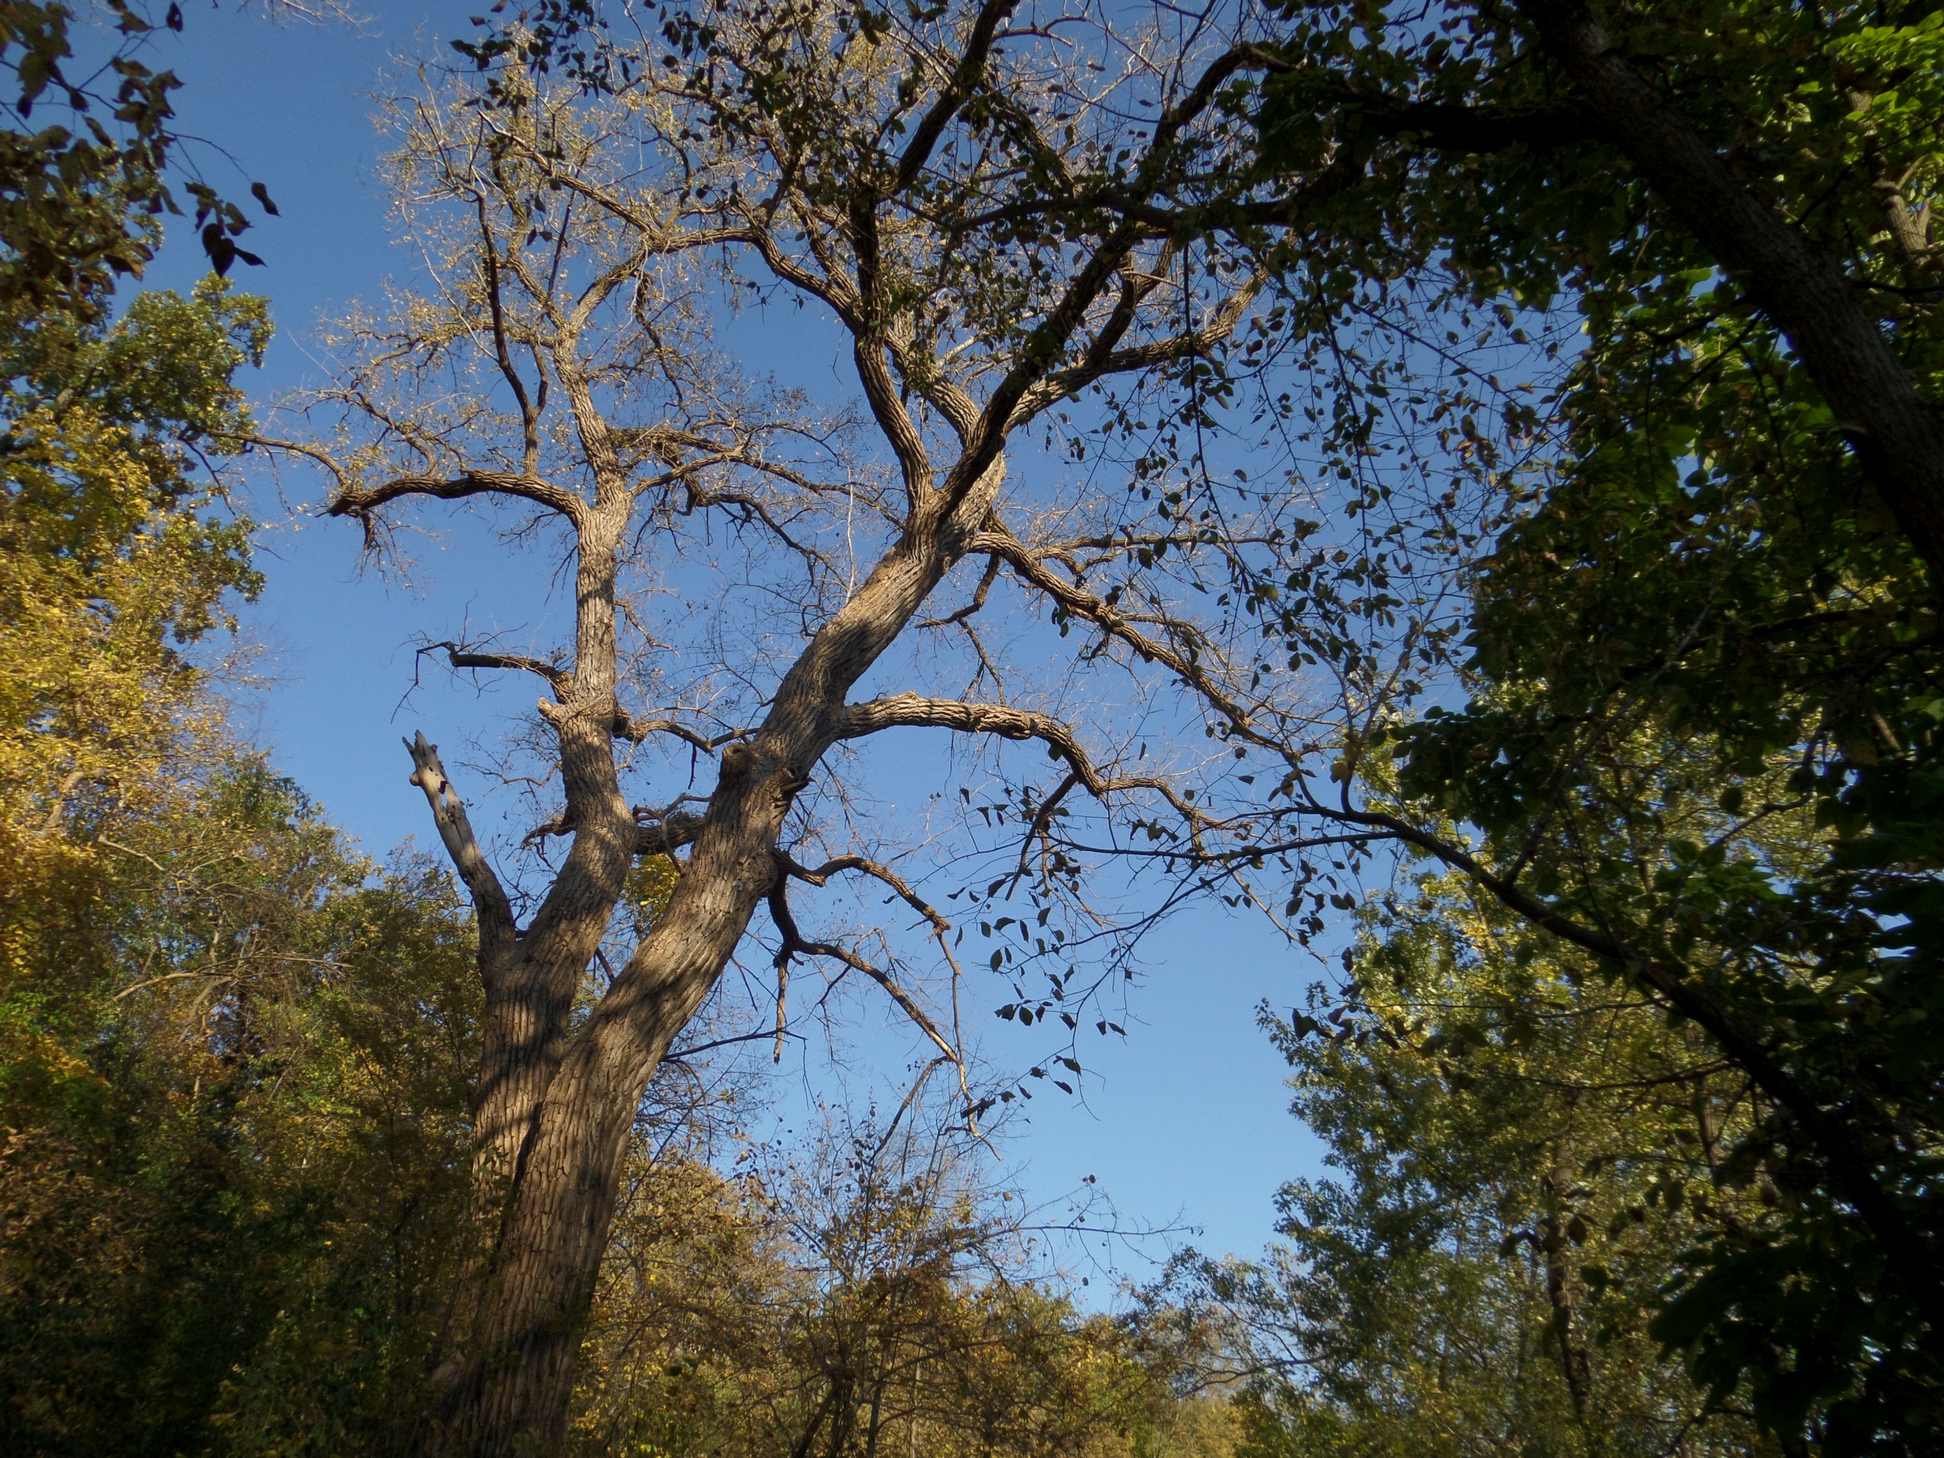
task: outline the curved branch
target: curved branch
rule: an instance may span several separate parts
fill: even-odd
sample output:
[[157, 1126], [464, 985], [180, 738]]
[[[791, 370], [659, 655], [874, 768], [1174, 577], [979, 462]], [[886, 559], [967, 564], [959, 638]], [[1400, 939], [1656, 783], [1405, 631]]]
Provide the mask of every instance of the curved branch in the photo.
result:
[[579, 526], [587, 508], [576, 494], [532, 475], [474, 469], [453, 476], [403, 475], [367, 489], [344, 484], [327, 507], [327, 515], [364, 519], [384, 505], [407, 496], [420, 495], [447, 500], [461, 499], [479, 495], [498, 495], [527, 500], [557, 513]]
[[984, 608], [992, 586], [998, 575], [999, 559], [995, 556], [989, 556], [984, 570], [969, 601], [959, 608], [945, 615], [918, 621], [913, 627], [923, 629], [938, 628], [965, 623]]
[[881, 881], [926, 921], [935, 932], [950, 931], [950, 923], [921, 897], [906, 880], [890, 867], [856, 854], [839, 855], [814, 868], [804, 867], [785, 853], [779, 852], [780, 862], [789, 876], [820, 887], [826, 884], [830, 876], [840, 871], [857, 871]]
[[568, 671], [551, 662], [525, 655], [474, 651], [448, 639], [427, 644], [417, 651], [422, 654], [444, 648], [450, 666], [456, 670], [498, 670], [521, 671], [539, 676], [558, 692], [569, 677]]
[[[813, 885], [823, 885], [832, 873], [854, 870], [875, 878], [892, 888], [894, 893], [928, 922], [932, 937], [951, 974], [952, 1014], [955, 1040], [962, 1039], [958, 1019], [958, 987], [963, 975], [948, 938], [952, 924], [924, 900], [906, 880], [890, 867], [853, 853], [833, 857], [817, 868], [804, 867], [779, 850], [776, 858], [788, 876]], [[954, 1054], [941, 1055], [955, 1064], [971, 1132], [978, 1134], [967, 1070], [962, 1059]], [[781, 1041], [785, 1035], [782, 1006], [786, 969], [779, 967], [777, 1054], [780, 1059]], [[772, 893], [772, 912], [780, 903], [787, 914], [787, 903], [782, 902], [782, 882], [780, 878]]]
[[797, 955], [828, 957], [876, 981], [906, 1015], [942, 1053], [945, 1058], [962, 1067], [961, 1056], [929, 1016], [893, 978], [851, 950], [834, 943], [808, 941], [802, 937], [790, 911], [784, 889], [788, 880], [788, 871], [779, 862], [777, 874], [768, 893], [768, 906], [783, 940], [774, 958], [779, 980], [775, 1058], [779, 1060], [784, 1032], [784, 1000], [789, 962]]
[[640, 743], [652, 734], [665, 734], [678, 739], [700, 752], [712, 754], [720, 747], [747, 738], [753, 731], [745, 727], [712, 736], [704, 736], [676, 720], [664, 718], [646, 719], [618, 712], [611, 727], [614, 737], [630, 743]]
[[847, 706], [847, 719], [839, 738], [859, 738], [892, 727], [941, 727], [961, 732], [990, 734], [1013, 740], [1039, 740], [1068, 765], [1074, 777], [1097, 799], [1132, 790], [1146, 790], [1159, 795], [1193, 827], [1210, 824], [1212, 819], [1182, 796], [1167, 779], [1151, 776], [1105, 776], [1092, 762], [1066, 723], [1049, 715], [1000, 705], [925, 698], [912, 693]]

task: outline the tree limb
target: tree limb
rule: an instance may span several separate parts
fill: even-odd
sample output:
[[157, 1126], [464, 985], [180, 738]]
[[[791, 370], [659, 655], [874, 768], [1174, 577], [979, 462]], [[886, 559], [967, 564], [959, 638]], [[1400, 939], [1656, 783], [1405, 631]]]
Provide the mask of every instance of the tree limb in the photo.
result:
[[418, 651], [424, 653], [444, 648], [451, 667], [456, 670], [503, 670], [528, 672], [542, 678], [558, 692], [569, 677], [567, 671], [554, 663], [524, 655], [474, 651], [448, 639], [426, 645]]
[[858, 871], [882, 882], [938, 932], [950, 930], [950, 923], [923, 899], [907, 881], [890, 867], [856, 854], [847, 854], [833, 857], [814, 869], [805, 867], [783, 852], [779, 852], [781, 864], [789, 876], [820, 887], [826, 884], [830, 876], [840, 871]]
[[344, 485], [326, 508], [330, 516], [364, 519], [384, 505], [407, 496], [420, 495], [449, 500], [492, 494], [527, 500], [556, 512], [578, 525], [586, 513], [585, 505], [576, 494], [534, 476], [472, 469], [453, 476], [411, 475], [397, 476], [377, 486], [365, 488]]
[[472, 897], [483, 944], [496, 947], [511, 941], [516, 934], [513, 914], [506, 893], [478, 845], [463, 804], [451, 786], [435, 746], [419, 731], [412, 740], [403, 741], [415, 767], [408, 782], [420, 788], [426, 797], [445, 848]]
[[1834, 259], [1821, 252], [1741, 181], [1676, 106], [1639, 74], [1582, 5], [1561, 0], [1516, 0], [1516, 8], [1535, 24], [1541, 43], [1585, 99], [1588, 118], [1633, 165], [1660, 199], [1777, 326], [1827, 399], [1878, 494], [1927, 568], [1933, 594], [1944, 595], [1944, 417], [1921, 393]]
[[802, 937], [790, 912], [784, 890], [788, 879], [788, 872], [780, 865], [768, 895], [768, 905], [783, 940], [774, 960], [779, 979], [775, 1060], [780, 1061], [783, 1035], [784, 1001], [788, 963], [797, 955], [826, 957], [838, 961], [875, 981], [948, 1060], [963, 1067], [960, 1055], [928, 1015], [893, 978], [849, 949], [833, 943], [807, 941]]
[[1210, 824], [1212, 819], [1191, 803], [1165, 778], [1149, 776], [1103, 776], [1079, 744], [1070, 726], [1052, 716], [1000, 705], [925, 698], [911, 693], [847, 706], [848, 718], [839, 738], [859, 738], [892, 727], [941, 727], [961, 732], [993, 734], [1011, 740], [1039, 740], [1068, 764], [1075, 778], [1097, 799], [1136, 789], [1151, 791], [1166, 800], [1192, 827]]
[[524, 382], [513, 362], [508, 341], [501, 286], [497, 243], [489, 222], [486, 196], [483, 190], [475, 190], [474, 197], [497, 366], [514, 395], [522, 425], [523, 451], [522, 459], [526, 476], [536, 475], [539, 453], [538, 414], [531, 401]]

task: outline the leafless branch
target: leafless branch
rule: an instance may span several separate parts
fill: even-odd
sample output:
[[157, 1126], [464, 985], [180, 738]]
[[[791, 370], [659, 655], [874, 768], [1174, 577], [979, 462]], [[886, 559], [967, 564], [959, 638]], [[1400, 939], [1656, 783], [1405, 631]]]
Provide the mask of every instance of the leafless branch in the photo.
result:
[[408, 781], [423, 790], [445, 848], [474, 902], [482, 942], [497, 945], [510, 941], [515, 934], [514, 918], [506, 893], [478, 845], [463, 804], [446, 775], [435, 745], [420, 732], [404, 743], [415, 767]]

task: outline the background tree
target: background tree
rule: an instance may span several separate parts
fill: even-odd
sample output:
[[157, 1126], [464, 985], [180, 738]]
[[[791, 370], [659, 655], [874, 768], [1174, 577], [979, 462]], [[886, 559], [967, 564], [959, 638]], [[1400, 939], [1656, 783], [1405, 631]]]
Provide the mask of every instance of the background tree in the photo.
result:
[[571, 1440], [594, 1452], [630, 1451], [630, 1445], [736, 1454], [872, 1455], [915, 1452], [976, 1456], [1081, 1454], [1099, 1458], [1222, 1453], [1216, 1406], [1177, 1402], [1170, 1385], [1176, 1371], [1123, 1324], [1075, 1310], [1067, 1282], [1047, 1268], [1050, 1245], [1075, 1212], [1031, 1210], [1018, 1192], [977, 1183], [971, 1142], [947, 1100], [930, 1099], [884, 1122], [835, 1114], [821, 1135], [803, 1146], [747, 1147], [735, 1180], [689, 1165], [634, 1184], [620, 1212], [589, 1327]]
[[67, 996], [81, 988], [67, 973], [93, 955], [93, 904], [109, 898], [123, 869], [111, 842], [193, 779], [199, 753], [212, 744], [212, 717], [184, 648], [225, 617], [230, 592], [255, 592], [247, 529], [216, 514], [220, 488], [200, 470], [211, 436], [248, 428], [235, 373], [259, 354], [268, 334], [261, 300], [229, 296], [214, 280], [188, 301], [170, 293], [143, 296], [112, 326], [45, 309], [32, 331], [12, 336], [7, 354], [6, 449], [0, 456], [0, 660], [0, 846], [13, 870], [0, 897], [0, 960], [15, 1058], [32, 1064], [36, 1040], [63, 1027]]
[[18, 973], [37, 921], [85, 902], [88, 824], [164, 782], [192, 735], [197, 676], [180, 649], [222, 619], [229, 592], [254, 593], [246, 526], [217, 516], [218, 487], [200, 472], [197, 456], [212, 436], [248, 428], [234, 374], [259, 356], [268, 334], [261, 300], [232, 297], [214, 282], [187, 301], [173, 294], [144, 295], [113, 328], [45, 312], [32, 332], [13, 336], [6, 361], [7, 382], [0, 599], [5, 669], [0, 671], [1, 845], [16, 873], [3, 894], [10, 960]]
[[1248, 1442], [1261, 1453], [1743, 1453], [1808, 1451], [1804, 1428], [1765, 1441], [1751, 1411], [1752, 1393], [1771, 1378], [1724, 1363], [1695, 1382], [1657, 1337], [1661, 1292], [1708, 1241], [1782, 1226], [1788, 1201], [1745, 1142], [1764, 1114], [1762, 1100], [1691, 1024], [1671, 1029], [1653, 1001], [1617, 991], [1579, 956], [1559, 951], [1463, 878], [1426, 877], [1418, 899], [1372, 915], [1350, 1002], [1319, 985], [1308, 1009], [1265, 1021], [1294, 1068], [1292, 1112], [1326, 1140], [1333, 1178], [1290, 1182], [1280, 1195], [1282, 1245], [1263, 1263], [1209, 1262], [1193, 1267], [1191, 1309], [1213, 1312], [1252, 1379]]
[[[210, 671], [237, 600], [255, 595], [249, 524], [228, 514], [221, 473], [235, 437], [250, 428], [238, 372], [257, 362], [269, 335], [265, 305], [210, 278], [190, 295], [140, 294], [115, 308], [114, 279], [143, 271], [179, 164], [168, 101], [176, 80], [134, 57], [144, 11], [111, 5], [124, 50], [72, 80], [68, 10], [24, 3], [0, 8], [0, 65], [20, 82], [0, 144], [0, 390], [0, 852], [9, 867], [0, 907], [0, 1423], [9, 1448], [48, 1453], [246, 1451], [306, 1443], [376, 1451], [394, 1430], [437, 1322], [440, 1229], [450, 1241], [453, 1055], [474, 1045], [468, 988], [442, 976], [467, 933], [439, 877], [403, 869], [387, 879], [343, 849], [299, 794], [226, 739]], [[244, 217], [192, 180], [206, 250], [226, 267]]]
[[441, 872], [403, 864], [384, 876], [346, 851], [294, 789], [245, 758], [224, 763], [107, 821], [85, 915], [35, 945], [33, 962], [6, 983], [0, 1172], [0, 1426], [23, 1453], [404, 1452], [445, 1298], [464, 1174], [464, 1090], [477, 1033], [465, 921]]

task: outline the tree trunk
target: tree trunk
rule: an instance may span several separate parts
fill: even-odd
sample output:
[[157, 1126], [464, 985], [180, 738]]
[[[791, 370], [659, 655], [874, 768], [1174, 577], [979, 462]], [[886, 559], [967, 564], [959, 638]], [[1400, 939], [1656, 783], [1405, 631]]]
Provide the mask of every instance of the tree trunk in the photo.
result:
[[[497, 1070], [510, 1089], [526, 1088], [533, 1100], [511, 1170], [503, 1177], [489, 1149], [478, 1170], [480, 1208], [496, 1213], [497, 1227], [474, 1271], [470, 1326], [461, 1371], [447, 1399], [446, 1452], [466, 1458], [512, 1458], [555, 1453], [565, 1440], [581, 1332], [590, 1307], [614, 1211], [635, 1113], [655, 1066], [715, 980], [740, 932], [740, 923], [718, 953], [708, 944], [670, 936], [691, 953], [687, 977], [670, 975], [651, 1006], [633, 1009], [640, 1027], [623, 1028], [621, 1013], [605, 1004], [567, 1047], [536, 1094], [534, 1068], [516, 1062]], [[636, 1047], [636, 1033], [646, 1037], [648, 1049]]]
[[633, 1103], [622, 1105], [629, 1117], [615, 1118], [614, 1101], [563, 1069], [548, 1088], [543, 1117], [537, 1113], [509, 1196], [504, 1200], [502, 1228], [476, 1274], [466, 1366], [448, 1401], [451, 1409], [445, 1444], [447, 1451], [473, 1458], [505, 1458], [556, 1453], [565, 1441], [577, 1350], [614, 1211]]
[[1562, 1159], [1541, 1180], [1543, 1211], [1540, 1223], [1541, 1249], [1544, 1263], [1551, 1332], [1555, 1344], [1558, 1366], [1589, 1458], [1604, 1451], [1601, 1436], [1590, 1409], [1591, 1357], [1580, 1333], [1574, 1282], [1570, 1266], [1570, 1217], [1565, 1194], [1571, 1183]]
[[[596, 705], [549, 707], [573, 795], [582, 804], [568, 861], [527, 931], [482, 936], [480, 959], [488, 990], [488, 1030], [479, 1091], [475, 1195], [485, 1240], [460, 1311], [465, 1339], [450, 1362], [439, 1427], [443, 1451], [455, 1458], [518, 1458], [555, 1452], [565, 1440], [580, 1335], [593, 1296], [636, 1108], [666, 1051], [714, 986], [772, 883], [774, 844], [793, 795], [845, 725], [845, 695], [938, 582], [969, 525], [948, 532], [928, 521], [926, 534], [884, 558], [849, 603], [822, 628], [783, 679], [763, 728], [740, 754], [728, 757], [670, 902], [584, 1025], [570, 1030], [566, 1013], [616, 900], [632, 848], [633, 822], [616, 790], [609, 742], [611, 687]], [[961, 508], [973, 520], [1004, 471], [995, 463], [981, 474], [985, 492]]]
[[877, 1458], [881, 1427], [882, 1401], [886, 1377], [881, 1374], [872, 1389], [869, 1405], [865, 1449], [865, 1458]]

